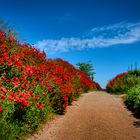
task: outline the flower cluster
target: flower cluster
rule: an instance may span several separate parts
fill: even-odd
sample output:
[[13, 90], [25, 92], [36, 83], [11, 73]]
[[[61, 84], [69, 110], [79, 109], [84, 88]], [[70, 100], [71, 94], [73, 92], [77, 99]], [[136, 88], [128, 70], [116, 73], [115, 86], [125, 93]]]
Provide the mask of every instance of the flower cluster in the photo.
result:
[[35, 120], [33, 116], [38, 116], [38, 123], [48, 116], [48, 112], [55, 112], [61, 114], [65, 112], [66, 107], [84, 91], [88, 91], [90, 89], [101, 89], [99, 85], [91, 80], [82, 72], [78, 70], [73, 66], [67, 62], [61, 59], [57, 59], [53, 60], [51, 59], [47, 59], [45, 52], [41, 52], [28, 44], [21, 44], [10, 36], [8, 36], [0, 30], [0, 90], [0, 119], [4, 118], [6, 127], [10, 122], [13, 123], [13, 118], [21, 124], [26, 123], [30, 125], [31, 129], [34, 129], [34, 124], [36, 120]]

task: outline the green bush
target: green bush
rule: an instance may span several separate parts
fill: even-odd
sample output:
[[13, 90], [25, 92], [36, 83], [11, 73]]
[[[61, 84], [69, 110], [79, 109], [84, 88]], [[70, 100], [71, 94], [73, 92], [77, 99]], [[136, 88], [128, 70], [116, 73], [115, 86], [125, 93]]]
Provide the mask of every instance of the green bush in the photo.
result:
[[[53, 117], [53, 111], [50, 105], [48, 107], [49, 101], [44, 101], [45, 107], [41, 109], [37, 108], [35, 103], [33, 101], [30, 105], [33, 107], [26, 107], [22, 106], [18, 103], [11, 102], [8, 100], [2, 100], [4, 101], [0, 102], [0, 106], [3, 108], [5, 108], [5, 110], [0, 113], [0, 140], [11, 140], [22, 139], [22, 140], [26, 138], [25, 136], [34, 131], [39, 129], [42, 123], [43, 123]], [[43, 103], [43, 98], [40, 97], [40, 99]], [[36, 88], [38, 87], [40, 86], [36, 86]], [[39, 89], [38, 92], [40, 91]]]
[[124, 99], [124, 101], [127, 107], [131, 110], [139, 114], [140, 114], [140, 85], [139, 85], [137, 86], [136, 86], [132, 88], [129, 90], [128, 91], [128, 95], [127, 93]]
[[122, 93], [127, 93], [128, 90], [133, 87], [140, 84], [140, 77], [135, 75], [136, 74], [132, 73], [132, 70], [130, 74], [130, 72], [126, 73], [119, 74], [111, 80], [109, 81], [106, 87], [107, 92], [111, 93], [120, 94], [118, 93], [124, 94]]

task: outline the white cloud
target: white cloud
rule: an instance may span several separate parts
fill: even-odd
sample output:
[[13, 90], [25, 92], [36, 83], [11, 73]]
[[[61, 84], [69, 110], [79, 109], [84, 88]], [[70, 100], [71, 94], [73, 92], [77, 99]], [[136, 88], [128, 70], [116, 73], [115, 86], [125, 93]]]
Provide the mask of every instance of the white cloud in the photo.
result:
[[48, 53], [62, 52], [66, 52], [72, 50], [82, 50], [86, 48], [101, 48], [108, 47], [113, 45], [124, 44], [130, 44], [135, 42], [140, 41], [140, 24], [139, 22], [135, 23], [130, 23], [122, 22], [117, 24], [101, 27], [93, 28], [86, 36], [77, 38], [73, 37], [69, 38], [64, 38], [64, 37], [58, 40], [48, 39], [40, 41], [38, 41], [35, 45], [35, 47], [39, 48], [40, 50], [44, 50]]

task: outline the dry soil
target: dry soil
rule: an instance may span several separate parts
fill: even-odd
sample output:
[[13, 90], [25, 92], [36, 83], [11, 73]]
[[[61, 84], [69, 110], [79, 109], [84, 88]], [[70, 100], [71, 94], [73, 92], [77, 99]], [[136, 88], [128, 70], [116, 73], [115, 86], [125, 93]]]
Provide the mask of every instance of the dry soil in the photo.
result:
[[79, 101], [75, 101], [72, 106], [68, 107], [66, 114], [61, 116], [56, 116], [54, 120], [48, 123], [44, 126], [43, 130], [38, 133], [39, 134], [35, 134], [29, 139], [32, 140], [140, 140], [140, 120], [135, 118], [132, 114], [131, 112], [126, 109], [120, 96], [111, 95], [105, 92], [89, 92], [91, 93], [84, 94], [77, 100]]

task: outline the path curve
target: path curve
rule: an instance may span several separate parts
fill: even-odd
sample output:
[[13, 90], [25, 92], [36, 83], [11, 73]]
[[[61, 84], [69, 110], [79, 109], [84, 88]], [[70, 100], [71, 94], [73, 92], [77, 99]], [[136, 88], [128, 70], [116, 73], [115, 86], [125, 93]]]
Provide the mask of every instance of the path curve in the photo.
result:
[[52, 122], [46, 125], [42, 132], [37, 135], [32, 136], [30, 140], [140, 140], [140, 125], [134, 125], [138, 123], [140, 123], [140, 120], [134, 118], [130, 111], [127, 110], [123, 104], [122, 100], [119, 96], [111, 95], [108, 94], [104, 92], [89, 92], [91, 93], [83, 94], [79, 99], [79, 100], [74, 102], [72, 106], [68, 107], [67, 112], [65, 115], [56, 117]]

